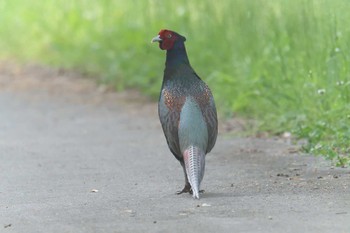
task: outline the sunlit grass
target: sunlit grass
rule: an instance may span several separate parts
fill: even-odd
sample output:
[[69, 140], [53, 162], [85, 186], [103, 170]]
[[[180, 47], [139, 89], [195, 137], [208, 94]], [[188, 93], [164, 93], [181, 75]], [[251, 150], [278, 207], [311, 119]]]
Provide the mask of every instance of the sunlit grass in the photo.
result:
[[150, 40], [162, 28], [172, 29], [186, 36], [186, 43], [191, 62], [196, 71], [212, 88], [221, 114], [229, 116], [233, 114], [257, 120], [259, 129], [279, 133], [290, 130], [294, 135], [308, 139], [309, 143], [306, 149], [316, 154], [321, 154], [343, 165], [349, 163], [350, 145], [350, 75], [349, 71], [350, 59], [349, 53], [350, 39], [350, 2], [346, 0], [250, 0], [188, 1], [184, 0], [174, 1], [149, 0], [141, 1], [91, 1], [87, 0], [69, 1], [0, 0], [0, 56], [16, 58], [25, 61], [37, 61], [53, 65], [77, 69], [97, 76], [101, 82], [106, 82], [118, 89], [133, 87], [138, 88], [148, 95], [157, 96], [160, 87], [165, 56]]

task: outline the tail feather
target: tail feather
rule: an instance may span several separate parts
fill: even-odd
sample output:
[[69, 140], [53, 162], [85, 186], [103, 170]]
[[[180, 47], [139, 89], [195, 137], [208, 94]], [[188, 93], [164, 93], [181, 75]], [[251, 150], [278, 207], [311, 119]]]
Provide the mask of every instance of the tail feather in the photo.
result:
[[187, 175], [188, 180], [191, 185], [192, 190], [193, 194], [193, 198], [195, 198], [199, 199], [199, 196], [200, 184], [202, 180], [204, 175], [205, 165], [205, 154], [202, 150], [197, 147], [193, 146], [190, 146], [189, 148], [184, 151], [184, 157], [185, 167]]

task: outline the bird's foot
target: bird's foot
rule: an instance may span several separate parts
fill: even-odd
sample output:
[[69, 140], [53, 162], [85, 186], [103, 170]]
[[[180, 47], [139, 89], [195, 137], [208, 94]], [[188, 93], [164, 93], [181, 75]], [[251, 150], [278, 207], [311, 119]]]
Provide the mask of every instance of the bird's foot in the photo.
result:
[[[192, 195], [193, 193], [191, 186], [189, 183], [186, 183], [184, 187], [181, 191], [176, 192], [177, 195], [184, 193], [188, 193]], [[199, 193], [203, 193], [206, 191], [204, 190], [200, 190]]]
[[178, 195], [184, 193], [188, 193], [192, 194], [192, 190], [190, 185], [188, 182], [187, 185], [186, 183], [184, 187], [180, 192], [179, 190], [176, 194]]
[[[199, 190], [199, 193], [204, 193], [206, 191], [204, 190]], [[192, 194], [193, 194], [192, 189], [190, 189], [189, 193]]]

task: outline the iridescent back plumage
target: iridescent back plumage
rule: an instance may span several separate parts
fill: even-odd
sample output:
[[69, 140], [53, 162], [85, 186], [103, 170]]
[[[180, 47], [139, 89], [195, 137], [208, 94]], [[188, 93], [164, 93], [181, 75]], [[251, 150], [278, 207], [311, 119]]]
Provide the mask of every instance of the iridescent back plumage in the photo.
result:
[[[199, 77], [194, 71], [190, 65], [184, 44], [184, 37], [176, 33], [170, 36], [171, 31], [160, 31], [167, 36], [161, 39], [161, 34], [157, 37], [161, 42], [160, 47], [167, 47], [166, 67], [164, 73], [163, 82], [158, 105], [159, 116], [168, 145], [171, 151], [180, 162], [184, 169], [186, 182], [185, 187], [182, 192], [192, 191], [194, 198], [199, 198], [199, 187], [204, 175], [205, 161], [205, 154], [211, 151], [215, 144], [217, 135], [217, 115], [214, 100], [211, 92], [209, 88]], [[166, 41], [167, 37], [172, 38], [171, 43]], [[190, 186], [193, 190], [186, 190]], [[175, 41], [174, 38], [180, 38]], [[168, 46], [172, 43], [172, 47]]]

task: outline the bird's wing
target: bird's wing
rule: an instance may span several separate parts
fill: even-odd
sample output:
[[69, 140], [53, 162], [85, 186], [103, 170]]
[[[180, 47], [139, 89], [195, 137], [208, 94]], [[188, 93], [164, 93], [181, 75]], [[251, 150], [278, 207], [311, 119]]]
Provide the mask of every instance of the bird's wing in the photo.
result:
[[165, 89], [163, 89], [161, 95], [159, 102], [158, 108], [159, 116], [161, 123], [169, 148], [176, 158], [181, 161], [183, 156], [180, 149], [178, 133], [178, 127], [180, 119], [180, 113], [184, 102], [183, 98], [173, 99], [177, 97], [175, 97], [169, 92]]
[[[196, 95], [196, 99], [200, 107], [205, 121], [207, 125], [208, 135], [208, 141], [206, 153], [210, 152], [214, 146], [216, 141], [218, 130], [217, 112], [213, 96], [209, 88], [204, 82], [200, 81], [201, 91], [197, 97]], [[199, 78], [197, 74], [195, 75]]]
[[218, 131], [218, 127], [217, 114], [215, 104], [212, 95], [209, 101], [209, 105], [206, 106], [203, 110], [203, 116], [207, 124], [208, 134], [208, 144], [206, 153], [208, 153], [211, 151], [215, 144], [217, 136]]

